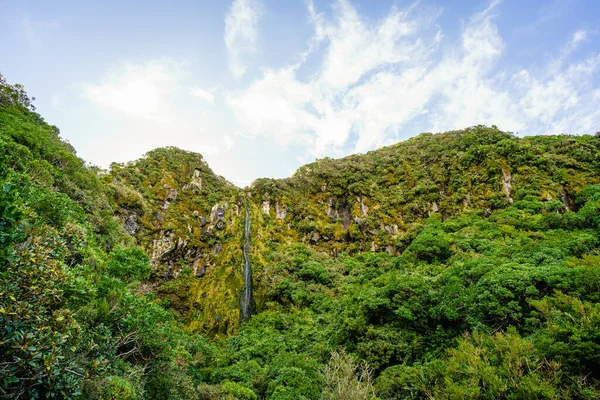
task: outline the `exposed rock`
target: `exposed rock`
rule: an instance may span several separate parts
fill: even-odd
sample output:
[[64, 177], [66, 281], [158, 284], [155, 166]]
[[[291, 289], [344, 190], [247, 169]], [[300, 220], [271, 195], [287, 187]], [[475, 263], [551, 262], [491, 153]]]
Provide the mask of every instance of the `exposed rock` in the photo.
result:
[[285, 206], [283, 206], [278, 202], [276, 202], [275, 207], [276, 214], [276, 218], [281, 220], [285, 219], [285, 218], [287, 214], [287, 210]]
[[135, 213], [128, 214], [123, 223], [123, 225], [128, 234], [133, 235], [139, 230], [139, 227], [137, 221], [137, 216]]
[[269, 214], [270, 210], [270, 202], [268, 200], [264, 200], [262, 204], [262, 209], [263, 213], [268, 214]]
[[193, 270], [194, 276], [199, 277], [204, 276], [206, 273], [208, 266], [206, 262], [206, 256], [201, 258], [201, 254], [198, 254], [198, 258], [195, 259], [192, 266]]
[[373, 240], [371, 243], [371, 250], [372, 252], [376, 252], [377, 250], [377, 246]]
[[311, 241], [315, 242], [315, 243], [319, 241], [321, 237], [322, 236], [318, 233], [320, 232], [313, 232], [311, 239]]
[[505, 171], [503, 168], [502, 172], [503, 176], [503, 182], [502, 180], [504, 194], [505, 192], [506, 199], [509, 203], [513, 203], [513, 199], [511, 195], [512, 183], [511, 185], [512, 176], [510, 172], [511, 171]]
[[162, 206], [163, 210], [166, 210], [170, 205], [173, 202], [177, 199], [178, 193], [177, 189], [175, 189], [169, 188], [169, 186], [165, 184], [165, 187], [168, 188], [167, 194], [165, 199], [163, 202]]
[[337, 201], [337, 203], [331, 196], [328, 200], [328, 205], [326, 213], [332, 220], [334, 223], [337, 219], [342, 218], [342, 225], [344, 230], [348, 229], [350, 226], [353, 218], [352, 217], [351, 209], [345, 199]]
[[218, 255], [221, 251], [222, 250], [222, 246], [221, 243], [215, 243], [211, 251], [214, 256]]
[[365, 217], [369, 214], [368, 213], [369, 208], [364, 204], [362, 196], [358, 196], [357, 198], [358, 204], [359, 202], [359, 207], [361, 211], [363, 217]]
[[[334, 199], [330, 197], [329, 199], [328, 197], [328, 205], [326, 213], [328, 217], [334, 217], [335, 212], [334, 201]], [[335, 215], [336, 218], [338, 216], [336, 215]]]
[[360, 230], [363, 231], [365, 227], [363, 220], [357, 217], [355, 217], [354, 220], [357, 224]]
[[160, 231], [159, 236], [153, 240], [152, 249], [152, 254], [150, 259], [151, 265], [155, 268], [159, 263], [161, 258], [167, 253], [175, 249], [177, 245], [174, 238], [174, 233], [172, 232], [165, 233], [164, 231]]
[[341, 208], [341, 210], [343, 219], [342, 220], [342, 226], [344, 230], [346, 230], [350, 227], [352, 220], [352, 216], [351, 211], [347, 205], [346, 205]]
[[570, 206], [569, 208], [570, 201], [569, 197], [564, 187], [561, 187], [560, 195], [560, 199], [563, 203], [566, 211], [570, 211]]
[[197, 277], [201, 277], [205, 275], [207, 267], [205, 266], [200, 267], [202, 268], [198, 268], [194, 269], [194, 275]]
[[229, 203], [225, 202], [221, 204], [219, 203], [215, 204], [211, 209], [211, 211], [210, 220], [212, 224], [215, 224], [219, 222], [224, 220], [225, 213], [226, 207], [227, 209]]
[[386, 248], [386, 252], [390, 255], [394, 255], [394, 247], [391, 245], [387, 245]]
[[195, 169], [193, 174], [192, 179], [189, 183], [183, 186], [183, 190], [191, 190], [199, 192], [202, 188], [202, 179], [200, 176], [200, 170], [196, 169]]
[[432, 204], [431, 208], [432, 212], [439, 212], [439, 208], [437, 203], [434, 201]]
[[396, 224], [392, 224], [390, 225], [384, 225], [383, 228], [388, 234], [393, 235], [397, 235], [399, 230], [398, 225]]

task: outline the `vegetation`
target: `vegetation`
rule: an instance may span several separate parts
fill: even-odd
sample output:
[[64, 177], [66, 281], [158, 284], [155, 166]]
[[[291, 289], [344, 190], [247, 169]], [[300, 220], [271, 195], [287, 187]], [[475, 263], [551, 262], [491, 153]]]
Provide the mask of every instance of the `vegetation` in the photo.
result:
[[[435, 135], [425, 134], [391, 147], [338, 160], [324, 159], [300, 168], [293, 177], [283, 180], [260, 179], [243, 192], [212, 172], [200, 155], [173, 148], [153, 150], [140, 160], [103, 171], [85, 164], [52, 126], [35, 113], [24, 89], [0, 79], [0, 398], [165, 399], [600, 399], [600, 138], [561, 136], [518, 138], [494, 128], [478, 127]], [[249, 199], [252, 222], [252, 263], [258, 313], [240, 327], [238, 323], [242, 265], [243, 199]]]

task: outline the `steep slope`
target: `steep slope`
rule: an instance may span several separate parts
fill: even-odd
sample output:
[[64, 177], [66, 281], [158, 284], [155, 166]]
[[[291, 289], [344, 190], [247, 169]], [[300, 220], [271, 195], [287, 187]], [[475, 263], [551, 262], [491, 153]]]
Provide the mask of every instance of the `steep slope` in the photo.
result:
[[282, 180], [260, 179], [252, 184], [253, 199], [262, 209], [267, 221], [267, 238], [279, 242], [289, 241], [290, 237], [334, 255], [341, 252], [386, 251], [391, 254], [400, 254], [410, 241], [410, 225], [437, 213], [444, 219], [464, 213], [485, 215], [531, 196], [544, 201], [552, 201], [559, 210], [573, 209], [573, 194], [588, 184], [599, 182], [600, 162], [598, 154], [600, 139], [592, 136], [549, 136], [518, 138], [495, 128], [479, 127], [433, 135], [423, 134], [406, 141], [362, 155], [354, 155], [339, 160], [325, 159], [301, 167], [291, 178]]
[[242, 286], [241, 269], [243, 264], [241, 251], [244, 213], [243, 192], [221, 177], [215, 175], [200, 154], [189, 152], [175, 148], [162, 148], [151, 151], [141, 159], [127, 164], [112, 164], [110, 172], [106, 179], [112, 189], [112, 198], [120, 220], [128, 231], [149, 254], [154, 273], [154, 290], [163, 300], [163, 305], [174, 310], [188, 325], [190, 329], [211, 335], [236, 332], [239, 322], [239, 294]]
[[422, 222], [433, 215], [439, 215], [443, 220], [460, 215], [477, 215], [485, 217], [512, 204], [535, 199], [556, 211], [575, 210], [573, 195], [586, 185], [600, 182], [599, 138], [588, 136], [550, 136], [519, 138], [496, 129], [479, 126], [463, 130], [433, 135], [423, 134], [407, 141], [362, 155], [354, 155], [339, 160], [325, 159], [303, 166], [289, 179], [258, 179], [245, 193], [213, 174], [200, 155], [173, 148], [157, 149], [142, 159], [125, 165], [112, 164], [110, 176], [115, 206], [124, 225], [151, 257], [156, 276], [156, 291], [192, 330], [211, 335], [237, 332], [239, 317], [238, 298], [242, 285], [243, 258], [242, 254], [244, 197], [249, 197], [254, 236], [251, 254], [258, 309], [268, 309], [266, 293], [273, 276], [264, 275], [272, 253], [289, 244], [301, 243], [334, 256], [342, 253], [355, 254], [368, 251], [382, 251], [398, 256], [412, 243]]

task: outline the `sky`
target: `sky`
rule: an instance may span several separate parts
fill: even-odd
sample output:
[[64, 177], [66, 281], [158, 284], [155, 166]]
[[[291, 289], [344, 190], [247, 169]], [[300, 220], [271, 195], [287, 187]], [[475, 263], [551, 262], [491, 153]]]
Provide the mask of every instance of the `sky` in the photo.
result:
[[64, 1], [0, 0], [0, 71], [10, 82], [23, 84], [46, 122], [56, 125], [85, 161], [107, 169], [111, 163], [135, 160], [151, 149], [169, 145], [202, 153], [214, 171], [242, 187], [258, 177], [290, 177], [299, 166], [317, 159], [364, 152], [407, 139], [422, 132], [441, 132], [480, 124], [493, 125], [519, 135], [558, 134], [592, 134], [600, 130], [600, 0], [432, 0], [410, 1], [374, 0], [280, 0]]

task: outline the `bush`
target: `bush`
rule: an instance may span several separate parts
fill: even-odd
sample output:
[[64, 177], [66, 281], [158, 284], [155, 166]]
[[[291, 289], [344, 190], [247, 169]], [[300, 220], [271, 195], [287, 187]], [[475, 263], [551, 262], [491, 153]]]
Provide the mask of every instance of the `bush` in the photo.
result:
[[139, 247], [117, 247], [110, 253], [107, 265], [107, 272], [111, 275], [120, 279], [126, 282], [135, 281], [140, 281], [148, 278], [152, 270], [149, 261], [147, 254]]
[[103, 384], [103, 388], [101, 392], [100, 399], [103, 400], [136, 400], [138, 397], [136, 393], [135, 389], [131, 382], [121, 377], [117, 376], [109, 376], [104, 380]]
[[372, 378], [374, 372], [365, 364], [356, 365], [354, 358], [342, 350], [340, 351], [335, 351], [331, 354], [331, 358], [324, 370], [325, 380], [325, 385], [324, 398], [328, 400], [370, 400], [375, 399], [375, 395]]
[[429, 228], [419, 234], [412, 242], [409, 246], [406, 251], [415, 255], [417, 259], [424, 260], [429, 262], [434, 261], [444, 261], [449, 258], [452, 254], [449, 236], [442, 231]]

